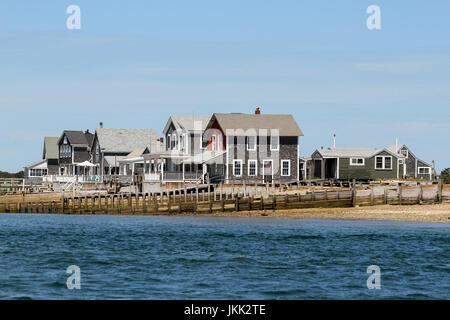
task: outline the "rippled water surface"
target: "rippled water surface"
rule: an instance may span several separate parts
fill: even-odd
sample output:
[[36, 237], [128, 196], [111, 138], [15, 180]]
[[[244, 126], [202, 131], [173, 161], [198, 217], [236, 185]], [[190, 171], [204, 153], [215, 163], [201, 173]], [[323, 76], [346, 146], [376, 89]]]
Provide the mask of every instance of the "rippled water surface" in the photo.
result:
[[[450, 299], [450, 224], [425, 223], [283, 219], [264, 219], [184, 217], [126, 216], [13, 215], [4, 214], [0, 216], [0, 299], [274, 299]], [[366, 284], [367, 276], [366, 270], [369, 265], [378, 265], [381, 269], [381, 290], [368, 290]], [[66, 285], [67, 276], [66, 270], [72, 264], [81, 268], [81, 290], [69, 290]]]

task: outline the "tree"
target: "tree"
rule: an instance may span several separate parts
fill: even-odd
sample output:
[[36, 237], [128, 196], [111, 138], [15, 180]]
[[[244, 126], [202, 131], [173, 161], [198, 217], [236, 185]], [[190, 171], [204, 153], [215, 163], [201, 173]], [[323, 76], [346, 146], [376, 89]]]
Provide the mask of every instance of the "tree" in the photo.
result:
[[448, 184], [450, 183], [450, 168], [445, 168], [447, 169], [442, 170], [440, 174], [440, 179], [442, 179], [443, 183]]
[[0, 172], [0, 178], [23, 178], [24, 176], [24, 171], [20, 171], [16, 173], [12, 173], [1, 171]]

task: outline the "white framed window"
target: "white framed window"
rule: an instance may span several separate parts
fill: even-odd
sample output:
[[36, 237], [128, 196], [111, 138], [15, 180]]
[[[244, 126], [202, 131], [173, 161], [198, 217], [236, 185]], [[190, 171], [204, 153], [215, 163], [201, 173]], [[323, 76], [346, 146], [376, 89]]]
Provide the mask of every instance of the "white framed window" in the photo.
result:
[[32, 177], [36, 177], [47, 176], [48, 171], [46, 170], [48, 169], [30, 169], [30, 170], [29, 176]]
[[400, 159], [398, 160], [399, 164], [403, 164], [404, 162], [403, 161], [405, 160], [402, 159]]
[[171, 144], [171, 149], [173, 150], [178, 148], [177, 137], [178, 136], [174, 133], [173, 135], [172, 133]]
[[281, 160], [281, 176], [290, 176], [290, 160]]
[[365, 159], [363, 158], [350, 158], [350, 165], [353, 166], [364, 166], [365, 164]]
[[271, 136], [270, 139], [270, 150], [273, 151], [278, 151], [279, 149], [279, 136]]
[[242, 176], [242, 160], [234, 160], [233, 163], [233, 175], [238, 177]]
[[216, 151], [217, 149], [217, 144], [216, 135], [212, 135], [212, 151]]
[[390, 156], [376, 156], [375, 159], [375, 169], [384, 170], [391, 170], [392, 168], [392, 157]]
[[247, 139], [247, 150], [252, 151], [256, 150], [256, 136], [248, 136]]
[[257, 174], [257, 160], [248, 160], [248, 176], [256, 176]]
[[199, 136], [200, 144], [200, 149], [206, 149], [206, 147], [207, 146], [203, 145], [203, 136], [201, 135]]
[[429, 167], [418, 167], [418, 174], [427, 174], [429, 175], [431, 171], [431, 168]]
[[406, 157], [404, 158], [408, 158], [409, 153], [407, 149], [402, 149], [401, 151], [400, 149], [400, 154], [402, 154], [404, 156]]
[[183, 134], [180, 134], [180, 140], [179, 142], [180, 146], [180, 150], [184, 150], [185, 146], [185, 134], [181, 133]]

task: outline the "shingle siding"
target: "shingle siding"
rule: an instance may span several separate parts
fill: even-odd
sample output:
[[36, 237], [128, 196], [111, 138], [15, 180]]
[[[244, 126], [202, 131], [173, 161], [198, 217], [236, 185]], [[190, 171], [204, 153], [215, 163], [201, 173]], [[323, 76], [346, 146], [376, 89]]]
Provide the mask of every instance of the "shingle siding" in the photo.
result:
[[[350, 180], [354, 179], [359, 180], [366, 180], [389, 179], [397, 179], [397, 158], [393, 156], [387, 152], [382, 152], [372, 157], [365, 159], [365, 166], [350, 166], [350, 158], [339, 158], [339, 179], [343, 179]], [[375, 169], [375, 158], [378, 156], [392, 156], [392, 169]]]
[[[256, 152], [247, 150], [247, 146], [242, 137], [238, 137], [238, 144], [228, 145], [227, 153], [228, 161], [228, 180], [231, 182], [237, 182], [242, 183], [244, 180], [247, 183], [263, 183], [263, 160], [273, 160], [273, 182], [291, 182], [297, 180], [298, 168], [298, 137], [280, 137], [279, 146], [279, 151], [270, 151], [270, 145], [263, 141], [258, 141]], [[290, 160], [290, 176], [281, 176], [281, 160]], [[248, 168], [249, 160], [257, 160], [257, 176], [248, 176]], [[234, 175], [233, 167], [234, 165], [234, 160], [242, 160], [242, 176], [239, 177]], [[261, 152], [265, 153], [262, 155], [259, 153]]]

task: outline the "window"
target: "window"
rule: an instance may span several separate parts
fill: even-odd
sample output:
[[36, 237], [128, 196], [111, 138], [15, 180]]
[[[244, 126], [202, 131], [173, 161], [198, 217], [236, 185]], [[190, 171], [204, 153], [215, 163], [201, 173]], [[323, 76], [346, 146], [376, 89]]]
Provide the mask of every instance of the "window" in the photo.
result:
[[184, 134], [180, 134], [180, 146], [181, 150], [184, 150], [185, 146], [185, 136]]
[[384, 158], [385, 162], [385, 166], [384, 169], [392, 169], [392, 157], [386, 157]]
[[375, 159], [375, 169], [384, 169], [388, 170], [392, 169], [392, 157], [390, 156], [377, 156]]
[[419, 167], [418, 170], [418, 174], [430, 174], [430, 167]]
[[176, 149], [178, 147], [177, 140], [177, 136], [176, 134], [172, 134], [171, 147], [172, 150]]
[[399, 160], [399, 164], [403, 164], [403, 159], [399, 159], [398, 162]]
[[248, 163], [248, 176], [256, 176], [257, 174], [257, 161], [255, 160], [249, 160]]
[[205, 149], [206, 147], [207, 142], [206, 140], [204, 144], [203, 137], [201, 134], [199, 138], [200, 140], [200, 149]]
[[273, 151], [279, 150], [279, 136], [271, 136], [270, 139], [270, 150]]
[[400, 154], [404, 155], [406, 159], [407, 157], [408, 159], [408, 153], [409, 153], [407, 149], [402, 149], [401, 151], [400, 149]]
[[256, 150], [256, 136], [248, 136], [247, 139], [247, 150]]
[[36, 177], [47, 176], [47, 169], [30, 169], [30, 171], [29, 176], [32, 177]]
[[216, 136], [214, 135], [212, 135], [212, 151], [216, 151], [217, 150], [216, 146], [217, 148]]
[[351, 158], [350, 161], [350, 165], [355, 166], [364, 166], [365, 164], [365, 159], [363, 158]]
[[234, 160], [233, 166], [234, 166], [233, 170], [234, 176], [241, 176], [242, 174], [242, 160]]
[[281, 175], [284, 176], [290, 176], [290, 160], [282, 160], [281, 163], [282, 170]]

